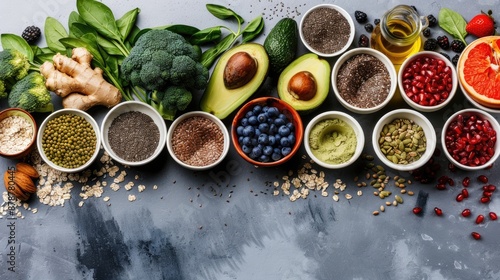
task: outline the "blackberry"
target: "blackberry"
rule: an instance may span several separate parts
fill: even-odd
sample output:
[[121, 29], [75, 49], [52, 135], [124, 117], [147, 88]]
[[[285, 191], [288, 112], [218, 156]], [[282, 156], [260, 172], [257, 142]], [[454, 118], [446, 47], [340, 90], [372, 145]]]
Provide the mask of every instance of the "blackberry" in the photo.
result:
[[450, 45], [448, 37], [445, 35], [441, 36], [438, 36], [437, 38], [438, 44], [442, 50], [448, 50], [450, 47]]
[[438, 44], [437, 40], [433, 38], [430, 38], [425, 41], [423, 49], [427, 51], [433, 51], [437, 49], [438, 45]]
[[422, 32], [423, 36], [427, 38], [431, 36], [431, 32], [430, 28], [425, 28]]
[[440, 52], [440, 54], [447, 58], [449, 60], [451, 60], [449, 55], [448, 54], [444, 52]]
[[356, 11], [355, 12], [355, 18], [358, 23], [364, 23], [366, 22], [368, 18], [366, 13], [358, 10]]
[[361, 34], [358, 41], [358, 47], [369, 47], [369, 39], [365, 34]]
[[451, 60], [454, 65], [456, 66], [458, 63], [459, 58], [460, 56], [459, 54], [455, 54], [452, 59], [453, 60]]
[[428, 25], [429, 27], [433, 27], [437, 25], [437, 19], [433, 16], [435, 15], [429, 14], [427, 17], [429, 23]]
[[456, 52], [457, 53], [461, 53], [465, 48], [465, 44], [461, 41], [457, 39], [456, 39], [452, 41], [450, 46], [452, 51]]
[[366, 23], [364, 26], [365, 30], [370, 33], [372, 32], [374, 27], [373, 26], [371, 23]]
[[378, 25], [380, 23], [380, 19], [378, 18], [376, 19], [374, 19], [374, 25]]
[[30, 44], [35, 42], [39, 39], [41, 35], [41, 29], [35, 26], [29, 26], [27, 27], [26, 27], [21, 36]]

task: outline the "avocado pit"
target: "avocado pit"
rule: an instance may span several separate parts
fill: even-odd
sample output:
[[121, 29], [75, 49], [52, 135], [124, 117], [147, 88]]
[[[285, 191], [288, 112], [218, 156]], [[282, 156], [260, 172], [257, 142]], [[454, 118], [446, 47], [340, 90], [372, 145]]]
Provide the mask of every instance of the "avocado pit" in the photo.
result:
[[235, 89], [243, 86], [247, 84], [254, 77], [257, 72], [258, 65], [257, 60], [252, 57], [249, 53], [242, 51], [234, 54], [230, 57], [225, 66], [223, 76], [224, 84], [227, 89]]
[[313, 74], [308, 71], [300, 71], [291, 77], [288, 83], [288, 91], [295, 99], [304, 100], [308, 100], [312, 99], [315, 95], [317, 91], [317, 86], [316, 81]]

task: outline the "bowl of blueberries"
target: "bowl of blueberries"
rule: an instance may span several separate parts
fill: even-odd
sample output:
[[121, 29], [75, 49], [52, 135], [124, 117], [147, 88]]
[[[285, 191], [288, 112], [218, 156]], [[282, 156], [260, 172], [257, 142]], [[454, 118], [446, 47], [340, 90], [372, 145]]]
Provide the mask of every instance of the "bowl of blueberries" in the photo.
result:
[[237, 112], [232, 122], [231, 135], [233, 145], [240, 156], [248, 162], [256, 166], [277, 166], [287, 161], [294, 156], [299, 149], [303, 138], [303, 126], [301, 118], [297, 111], [287, 103], [278, 98], [272, 97], [259, 97], [248, 102]]

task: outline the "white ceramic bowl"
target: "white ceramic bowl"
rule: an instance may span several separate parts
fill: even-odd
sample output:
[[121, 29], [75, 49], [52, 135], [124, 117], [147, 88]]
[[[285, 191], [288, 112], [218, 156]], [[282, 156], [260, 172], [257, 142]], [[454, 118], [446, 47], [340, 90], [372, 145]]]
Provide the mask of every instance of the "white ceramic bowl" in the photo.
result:
[[[351, 116], [343, 112], [337, 111], [328, 111], [320, 114], [314, 117], [308, 124], [305, 129], [304, 138], [304, 147], [309, 157], [320, 166], [331, 169], [338, 169], [346, 167], [350, 165], [356, 161], [362, 153], [364, 147], [365, 141], [364, 133], [362, 128], [358, 122]], [[326, 120], [334, 120], [336, 119], [340, 120], [344, 122], [353, 129], [356, 136], [356, 144], [354, 152], [350, 158], [343, 162], [338, 164], [333, 164], [320, 160], [313, 152], [311, 148], [310, 136], [313, 128], [319, 123]], [[328, 133], [332, 133], [334, 131], [338, 131], [338, 124], [334, 124], [324, 129], [329, 131], [323, 131], [322, 134]]]
[[[382, 116], [373, 129], [372, 140], [373, 148], [377, 156], [382, 162], [384, 164], [390, 168], [401, 171], [411, 171], [419, 168], [429, 161], [435, 151], [437, 138], [433, 125], [423, 114], [411, 109], [398, 109], [389, 112]], [[411, 120], [422, 128], [426, 139], [426, 147], [425, 151], [418, 160], [405, 164], [401, 164], [395, 163], [388, 159], [381, 149], [379, 142], [384, 126], [396, 119], [406, 119]]]
[[[348, 49], [351, 45], [354, 39], [355, 33], [355, 27], [352, 18], [349, 13], [342, 8], [336, 5], [330, 4], [320, 4], [311, 8], [305, 12], [300, 22], [299, 27], [299, 35], [304, 46], [310, 51], [320, 56], [325, 57], [334, 57], [339, 55]], [[312, 47], [307, 41], [304, 34], [303, 29], [304, 23], [310, 13], [320, 8], [327, 8], [337, 10], [347, 21], [349, 25], [350, 29], [350, 34], [347, 40], [345, 45], [340, 49], [332, 53], [325, 53], [317, 50]]]
[[[54, 112], [49, 115], [42, 123], [38, 131], [37, 140], [37, 148], [43, 161], [47, 163], [50, 167], [56, 170], [67, 173], [74, 173], [82, 171], [89, 167], [93, 163], [97, 157], [99, 153], [101, 144], [101, 137], [99, 131], [99, 127], [96, 121], [87, 113], [81, 110], [75, 109], [62, 109]], [[58, 165], [49, 160], [46, 155], [43, 149], [42, 144], [42, 140], [45, 129], [49, 121], [65, 114], [70, 114], [80, 116], [84, 118], [88, 122], [91, 124], [96, 136], [96, 144], [95, 149], [92, 155], [88, 161], [84, 164], [76, 168], [65, 168]]]
[[497, 120], [490, 114], [482, 110], [473, 108], [464, 109], [457, 112], [448, 118], [443, 127], [441, 138], [442, 148], [448, 160], [456, 166], [461, 169], [470, 171], [484, 169], [488, 167], [495, 162], [498, 158], [500, 154], [500, 142], [497, 138], [494, 147], [494, 153], [492, 157], [485, 163], [478, 166], [474, 166], [462, 164], [453, 157], [448, 150], [446, 146], [446, 137], [447, 131], [453, 121], [456, 120], [459, 115], [468, 116], [473, 114], [478, 116], [484, 120], [488, 120], [492, 127], [496, 132], [497, 137], [500, 130], [500, 126]]
[[[397, 74], [394, 65], [386, 55], [377, 50], [369, 48], [355, 48], [344, 53], [336, 62], [333, 67], [331, 77], [332, 87], [335, 95], [337, 99], [344, 107], [352, 112], [360, 114], [367, 114], [372, 113], [378, 111], [386, 106], [391, 100], [394, 96], [395, 92], [397, 88]], [[385, 100], [379, 104], [375, 106], [367, 108], [363, 108], [353, 105], [348, 102], [342, 97], [338, 88], [338, 75], [339, 71], [346, 61], [351, 58], [355, 56], [361, 54], [365, 54], [373, 56], [382, 62], [386, 68], [390, 76], [391, 82], [390, 88], [388, 94]]]
[[[201, 111], [194, 111], [190, 112], [187, 112], [176, 118], [169, 128], [167, 135], [167, 140], [166, 144], [169, 152], [173, 159], [180, 165], [186, 168], [193, 170], [206, 170], [214, 167], [220, 163], [226, 156], [229, 150], [230, 144], [230, 140], [229, 133], [225, 125], [220, 119], [209, 113]], [[177, 156], [172, 145], [174, 134], [176, 127], [184, 121], [193, 117], [202, 117], [207, 119], [211, 121], [217, 125], [220, 129], [223, 135], [224, 140], [222, 153], [218, 159], [211, 163], [203, 166], [190, 164], [183, 161]], [[206, 139], [206, 137], [201, 137], [202, 141]], [[193, 134], [192, 137], [197, 136]]]
[[[156, 158], [162, 151], [165, 146], [167, 130], [165, 122], [159, 113], [151, 106], [143, 102], [137, 101], [125, 101], [113, 107], [105, 116], [102, 122], [101, 129], [101, 134], [103, 147], [112, 159], [124, 165], [131, 166], [138, 166], [147, 164]], [[159, 138], [158, 145], [151, 156], [141, 161], [132, 161], [126, 160], [120, 157], [114, 152], [109, 143], [108, 133], [109, 129], [115, 118], [124, 113], [130, 112], [135, 111], [143, 113], [149, 116], [155, 123], [159, 130]], [[143, 136], [147, 138], [147, 135]]]
[[[402, 64], [398, 73], [398, 86], [402, 97], [408, 105], [417, 110], [423, 112], [433, 112], [441, 109], [450, 103], [455, 94], [457, 90], [458, 82], [457, 74], [455, 68], [455, 67], [451, 61], [440, 53], [433, 51], [423, 51], [415, 54], [407, 58]], [[403, 82], [404, 81], [405, 69], [414, 61], [423, 57], [427, 57], [444, 61], [449, 68], [452, 79], [452, 87], [447, 98], [443, 102], [436, 105], [431, 106], [427, 106], [419, 104], [412, 100], [405, 92], [405, 88]], [[414, 76], [410, 78], [414, 81]]]

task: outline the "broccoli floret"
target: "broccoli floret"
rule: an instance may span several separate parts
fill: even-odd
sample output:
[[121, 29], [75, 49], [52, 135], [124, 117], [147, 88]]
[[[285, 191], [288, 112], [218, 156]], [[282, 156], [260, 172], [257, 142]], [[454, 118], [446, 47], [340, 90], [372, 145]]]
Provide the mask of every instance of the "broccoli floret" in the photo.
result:
[[15, 83], [23, 78], [28, 75], [28, 71], [30, 66], [28, 58], [23, 54], [16, 50], [9, 49], [0, 51], [0, 97], [3, 98], [7, 97], [8, 93]]
[[158, 111], [164, 119], [173, 120], [178, 110], [179, 111], [183, 111], [188, 107], [192, 100], [192, 93], [183, 87], [175, 86], [169, 86], [166, 90], [160, 91], [155, 91], [152, 96], [153, 105]]
[[[209, 75], [209, 70], [200, 63], [201, 55], [199, 47], [191, 45], [185, 38], [178, 34], [167, 30], [151, 30], [141, 36], [132, 49], [129, 56], [124, 59], [121, 66], [121, 72], [123, 80], [134, 86], [140, 87], [150, 91], [159, 91], [155, 94], [163, 96], [170, 94], [174, 90], [168, 88], [173, 87], [179, 90], [174, 91], [191, 92], [189, 100], [191, 102], [193, 90], [202, 90], [207, 86]], [[183, 99], [177, 103], [183, 105], [185, 99]], [[184, 94], [176, 95], [173, 96], [184, 96]], [[171, 98], [169, 96], [169, 100], [176, 100]]]
[[14, 84], [8, 98], [9, 107], [14, 107], [21, 108], [29, 112], [49, 112], [53, 111], [53, 105], [51, 101], [51, 95], [45, 85], [45, 79], [39, 72], [33, 72]]

